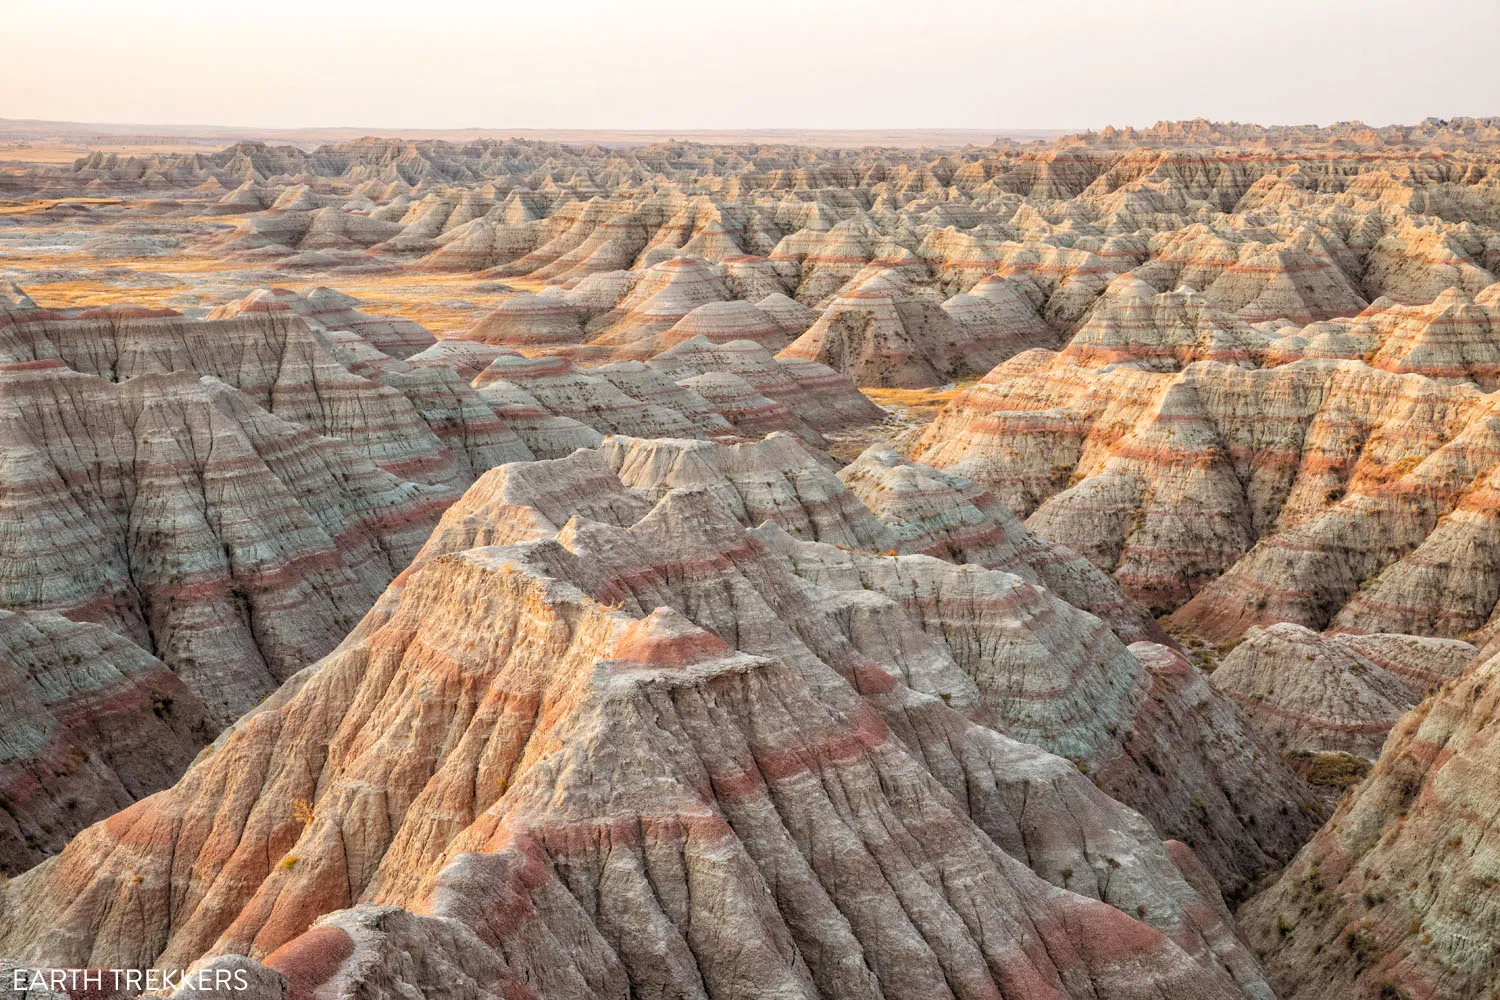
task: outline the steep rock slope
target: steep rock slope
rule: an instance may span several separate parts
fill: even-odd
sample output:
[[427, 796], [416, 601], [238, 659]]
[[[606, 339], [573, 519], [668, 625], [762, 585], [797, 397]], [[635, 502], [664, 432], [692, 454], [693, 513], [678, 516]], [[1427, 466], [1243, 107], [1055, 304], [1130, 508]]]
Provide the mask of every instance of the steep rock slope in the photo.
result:
[[951, 312], [946, 304], [912, 292], [887, 272], [878, 272], [838, 295], [813, 325], [778, 356], [819, 362], [846, 374], [859, 385], [873, 387], [915, 387], [937, 385], [953, 379], [981, 375], [1008, 356], [1051, 339], [1039, 318], [1013, 329], [1000, 322], [985, 322], [983, 299], [955, 304]]
[[1389, 731], [1416, 700], [1404, 682], [1336, 637], [1325, 637], [1296, 624], [1284, 623], [1253, 632], [1223, 659], [1211, 677], [1214, 686], [1229, 693], [1243, 707], [1254, 725], [1281, 750], [1339, 751], [1368, 759], [1375, 758]]
[[175, 780], [212, 735], [201, 703], [164, 664], [122, 637], [98, 625], [74, 622], [50, 612], [0, 612], [0, 684], [7, 717], [0, 759], [0, 874], [16, 874], [62, 848], [73, 833]]
[[254, 312], [285, 312], [297, 315], [309, 324], [330, 332], [352, 334], [390, 357], [408, 358], [435, 343], [435, 339], [425, 328], [413, 321], [395, 317], [366, 314], [357, 309], [358, 300], [328, 287], [317, 287], [304, 296], [284, 288], [260, 288], [241, 299], [217, 307], [208, 314], [207, 319], [225, 319]]
[[1262, 358], [1271, 335], [1258, 332], [1237, 317], [1211, 305], [1205, 296], [1190, 289], [1161, 292], [1129, 272], [1112, 281], [1063, 351], [1065, 357], [1082, 366], [1101, 367], [1105, 364], [1139, 362], [1154, 370], [1174, 371], [1193, 361], [1214, 360], [1229, 363], [1256, 362]]
[[1069, 548], [1034, 537], [992, 493], [967, 479], [911, 462], [894, 450], [875, 444], [837, 474], [859, 500], [894, 531], [901, 553], [919, 553], [1014, 573], [1031, 583], [1042, 583], [1066, 601], [1105, 620], [1126, 643], [1142, 640], [1165, 641], [1166, 636], [1144, 608], [1125, 596], [1115, 580]]
[[866, 399], [845, 378], [819, 365], [779, 363], [762, 347], [748, 340], [718, 345], [698, 336], [646, 362], [616, 362], [590, 369], [579, 368], [568, 357], [528, 357], [498, 349], [472, 383], [482, 401], [501, 417], [533, 454], [545, 458], [562, 457], [575, 448], [596, 446], [607, 434], [725, 439], [758, 437], [781, 430], [794, 433], [816, 448], [828, 445], [820, 431], [839, 432], [862, 428], [886, 416], [883, 410]]
[[1165, 835], [1187, 842], [1227, 889], [1239, 892], [1256, 872], [1275, 867], [1314, 827], [1320, 815], [1306, 788], [1279, 764], [1228, 699], [1211, 688], [1199, 672], [1171, 648], [1143, 641], [1126, 648], [1102, 622], [1009, 574], [922, 557], [861, 556], [772, 534], [767, 541], [785, 555], [793, 573], [825, 589], [857, 592], [850, 615], [856, 645], [888, 630], [877, 618], [889, 611], [869, 598], [870, 591], [896, 601], [925, 632], [939, 641], [974, 687], [955, 683], [951, 671], [910, 678], [907, 683], [963, 708], [992, 727], [1071, 759], [1106, 792], [1144, 812]]
[[[110, 818], [0, 894], [0, 952], [58, 965], [209, 961], [249, 973], [259, 996], [914, 996], [1270, 996], [1217, 897], [1283, 862], [1311, 828], [1330, 773], [1360, 775], [1401, 708], [1432, 693], [1291, 873], [1245, 912], [1285, 994], [1388, 1000], [1481, 996], [1494, 984], [1492, 686], [1462, 671], [1500, 627], [1500, 428], [1490, 396], [1500, 381], [1500, 119], [1454, 118], [1400, 126], [1271, 127], [1197, 121], [938, 149], [727, 144], [363, 139], [309, 149], [244, 142], [218, 152], [109, 154], [0, 171], [0, 367], [0, 404], [26, 401], [1, 438], [0, 582], [28, 608], [81, 606], [163, 658], [121, 644], [77, 664], [79, 638], [28, 638], [8, 684], [33, 700], [1, 749], [17, 867], [58, 846], [92, 796], [107, 813], [171, 779], [139, 764], [137, 733], [173, 750], [193, 744], [129, 678], [189, 681], [247, 704], [333, 644], [464, 487], [436, 536], [334, 653], [293, 678], [170, 789]], [[998, 366], [900, 456], [874, 450], [835, 477], [823, 447], [845, 448], [882, 416], [850, 381], [939, 389]], [[223, 305], [226, 284], [276, 280], [366, 288], [460, 339], [443, 341], [331, 291], [264, 289]], [[83, 390], [54, 360], [108, 381]]]
[[201, 700], [216, 727], [229, 723], [297, 669], [330, 650], [416, 552], [453, 494], [445, 489], [406, 482], [378, 469], [349, 445], [270, 415], [221, 382], [185, 373], [139, 376], [116, 384], [66, 369], [54, 361], [0, 368], [0, 464], [6, 471], [0, 497], [0, 547], [0, 607], [58, 611], [74, 619], [105, 624], [162, 659]]
[[1500, 946], [1493, 934], [1500, 898], [1494, 890], [1500, 871], [1496, 823], [1498, 789], [1495, 715], [1500, 697], [1496, 658], [1489, 657], [1405, 717], [1388, 740], [1372, 772], [1273, 885], [1250, 902], [1240, 916], [1271, 965], [1280, 996], [1296, 1000], [1331, 995], [1391, 995], [1467, 1000], [1489, 998], [1500, 978]]
[[218, 319], [192, 321], [173, 313], [118, 309], [65, 312], [43, 309], [0, 308], [0, 364], [59, 359], [70, 368], [116, 381], [144, 374], [183, 371], [213, 376], [235, 387], [262, 408], [328, 436], [346, 439], [382, 468], [406, 478], [464, 488], [477, 474], [494, 465], [531, 456], [510, 431], [454, 374], [434, 366], [413, 367], [387, 357], [353, 331], [336, 335], [302, 315], [314, 309], [313, 300], [302, 300], [296, 309], [286, 303], [287, 296], [252, 294]]
[[744, 380], [756, 393], [786, 406], [793, 414], [817, 432], [836, 432], [861, 427], [885, 418], [885, 412], [861, 393], [847, 377], [822, 364], [804, 360], [775, 358], [762, 346], [749, 340], [718, 344], [696, 336], [657, 355], [648, 361], [649, 366], [678, 381], [715, 373], [731, 374]]
[[1299, 357], [1363, 359], [1373, 367], [1400, 373], [1416, 373], [1444, 381], [1472, 381], [1488, 392], [1500, 385], [1500, 285], [1491, 285], [1472, 296], [1459, 287], [1448, 287], [1429, 302], [1404, 305], [1382, 296], [1356, 316], [1313, 324], [1301, 329], [1281, 328], [1277, 339], [1265, 347], [1266, 363], [1284, 363]]
[[[4, 889], [0, 939], [8, 954], [70, 964], [190, 962], [206, 953], [244, 952], [310, 987], [347, 989], [364, 980], [431, 989], [438, 969], [493, 987], [524, 981], [536, 996], [625, 996], [633, 983], [706, 997], [741, 995], [916, 997], [956, 988], [961, 995], [1269, 997], [1262, 978], [1188, 851], [1161, 842], [1140, 817], [1105, 797], [1068, 762], [1015, 742], [906, 684], [922, 661], [921, 630], [856, 642], [762, 539], [737, 522], [724, 488], [668, 489], [654, 507], [638, 493], [658, 490], [638, 473], [633, 493], [611, 470], [682, 467], [622, 448], [494, 469], [449, 510], [422, 554], [345, 644], [231, 729], [176, 787], [90, 830], [60, 855]], [[90, 917], [122, 893], [174, 900], [128, 919]], [[730, 482], [749, 454], [725, 448], [718, 460]], [[898, 604], [884, 598], [892, 625], [904, 620]], [[964, 571], [925, 556], [906, 560]]]
[[[761, 540], [784, 557], [791, 572], [824, 589], [859, 591], [846, 627], [868, 630], [886, 608], [869, 591], [900, 602], [914, 622], [944, 646], [951, 661], [944, 671], [907, 682], [917, 689], [962, 703], [990, 725], [1076, 761], [1114, 796], [1148, 815], [1164, 833], [1187, 841], [1226, 887], [1239, 890], [1251, 876], [1289, 855], [1315, 825], [1319, 812], [1302, 785], [1281, 766], [1232, 705], [1176, 653], [1152, 642], [1137, 642], [1127, 650], [1105, 623], [1011, 573], [896, 554], [901, 539], [797, 444], [784, 436], [730, 448], [686, 442], [610, 440], [602, 449], [622, 482], [650, 501], [676, 487], [708, 488], [745, 527], [768, 523], [776, 529]], [[1048, 567], [1047, 549], [1040, 546], [1031, 572], [1052, 575], [1099, 601], [1119, 620], [1125, 637], [1162, 635], [1129, 599], [1093, 594], [1066, 562]], [[846, 555], [844, 550], [865, 550], [871, 556]], [[885, 635], [889, 626], [873, 625], [875, 635]]]
[[953, 400], [910, 450], [914, 460], [973, 478], [1023, 516], [1032, 532], [1075, 549], [1115, 575], [1127, 593], [1156, 611], [1176, 611], [1174, 622], [1216, 641], [1232, 640], [1252, 625], [1291, 621], [1316, 629], [1433, 634], [1456, 638], [1488, 628], [1500, 590], [1490, 557], [1494, 524], [1493, 477], [1500, 458], [1491, 400], [1470, 386], [1375, 370], [1358, 362], [1305, 361], [1259, 370], [1196, 361], [1177, 373], [1146, 372], [1135, 367], [1085, 368], [1036, 350], [1011, 360]]

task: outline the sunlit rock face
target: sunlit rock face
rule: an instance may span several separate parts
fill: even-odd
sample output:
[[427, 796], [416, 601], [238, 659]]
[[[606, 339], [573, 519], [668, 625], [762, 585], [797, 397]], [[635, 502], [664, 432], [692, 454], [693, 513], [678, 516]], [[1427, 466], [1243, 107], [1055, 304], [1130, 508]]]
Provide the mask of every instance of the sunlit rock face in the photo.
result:
[[0, 171], [0, 688], [0, 868], [0, 966], [198, 968], [243, 977], [247, 1000], [345, 996], [795, 998], [1039, 997], [1482, 1000], [1497, 982], [1493, 658], [1499, 611], [1500, 212], [1497, 120], [1461, 118], [1401, 126], [1265, 127], [1200, 121], [947, 149], [747, 143], [361, 139], [308, 149], [246, 142], [216, 152], [91, 155]]
[[[423, 550], [348, 640], [227, 731], [174, 788], [93, 829], [7, 889], [0, 936], [7, 951], [38, 961], [169, 965], [237, 952], [294, 976], [302, 955], [332, 947], [367, 956], [337, 975], [430, 987], [429, 972], [396, 964], [397, 950], [422, 945], [427, 959], [487, 981], [528, 981], [550, 997], [592, 981], [706, 982], [720, 996], [751, 986], [807, 996], [910, 992], [965, 976], [975, 984], [1031, 983], [1056, 995], [1146, 995], [1164, 985], [1188, 996], [1270, 995], [1254, 957], [1239, 941], [1203, 864], [1081, 774], [1090, 760], [1126, 793], [1142, 783], [1137, 754], [1201, 755], [1192, 770], [1197, 795], [1239, 795], [1240, 765], [1289, 795], [1296, 780], [1254, 747], [1237, 710], [1166, 646], [1121, 643], [1102, 622], [1010, 572], [873, 549], [895, 535], [792, 436], [751, 445], [619, 438], [561, 460], [508, 464], [486, 475], [449, 509]], [[1255, 831], [1213, 811], [1185, 828], [1229, 880], [1244, 850], [1291, 850], [1303, 838], [1270, 810]], [[192, 906], [146, 909], [147, 920], [76, 922], [98, 901], [123, 892], [192, 896]], [[1200, 739], [1212, 727], [1217, 750], [1243, 740], [1243, 765], [1212, 758]], [[1070, 671], [1088, 678], [1088, 698], [1054, 693]], [[967, 871], [968, 890], [923, 873]], [[730, 961], [723, 934], [750, 943]], [[212, 836], [226, 822], [242, 832], [231, 843]], [[562, 926], [588, 947], [560, 944]], [[1260, 843], [1280, 827], [1285, 844]]]

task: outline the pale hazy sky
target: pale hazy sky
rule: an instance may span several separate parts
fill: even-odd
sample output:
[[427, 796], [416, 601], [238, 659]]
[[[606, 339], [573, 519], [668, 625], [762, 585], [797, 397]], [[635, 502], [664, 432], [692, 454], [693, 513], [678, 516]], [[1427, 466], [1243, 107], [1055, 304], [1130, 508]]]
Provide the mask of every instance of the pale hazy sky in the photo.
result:
[[1324, 122], [1356, 118], [1377, 124], [1468, 114], [1500, 114], [1500, 3], [1495, 0], [1125, 0], [812, 0], [489, 2], [350, 0], [3, 0], [4, 57], [0, 59], [0, 117], [264, 126], [653, 128], [1080, 128], [1198, 116], [1270, 123]]

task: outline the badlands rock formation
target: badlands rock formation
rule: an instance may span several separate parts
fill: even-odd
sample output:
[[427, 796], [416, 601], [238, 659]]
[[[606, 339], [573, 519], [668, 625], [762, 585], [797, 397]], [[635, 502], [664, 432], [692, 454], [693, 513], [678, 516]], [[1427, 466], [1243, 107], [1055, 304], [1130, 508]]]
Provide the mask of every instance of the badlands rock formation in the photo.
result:
[[953, 379], [983, 375], [998, 362], [1026, 348], [1052, 340], [1046, 325], [1027, 309], [1020, 324], [989, 315], [988, 300], [967, 294], [941, 303], [913, 295], [883, 270], [835, 297], [821, 317], [780, 356], [822, 362], [848, 374], [861, 385], [880, 387], [913, 387], [939, 384]]
[[[1190, 668], [1163, 646], [1125, 648], [1094, 620], [1010, 574], [919, 556], [887, 556], [811, 539], [877, 537], [889, 530], [862, 506], [789, 437], [757, 446], [614, 440], [604, 450], [494, 469], [450, 509], [422, 552], [348, 641], [223, 735], [174, 788], [93, 829], [5, 890], [0, 947], [26, 961], [174, 966], [207, 954], [244, 953], [293, 978], [311, 964], [343, 990], [369, 977], [432, 990], [439, 965], [474, 983], [526, 982], [537, 996], [621, 995], [627, 982], [704, 995], [916, 996], [951, 987], [1070, 996], [1270, 996], [1194, 855], [1106, 796], [1073, 764], [1000, 733], [1001, 702], [985, 703], [1003, 667], [1048, 654], [1001, 638], [1016, 623], [997, 607], [995, 638], [975, 648], [954, 648], [935, 615], [896, 596], [923, 576], [943, 589], [965, 578], [1039, 614], [1095, 621], [1092, 630], [1056, 629], [1050, 640], [1104, 666], [1103, 684], [1140, 682], [1110, 675], [1145, 657], [1168, 674]], [[143, 902], [130, 920], [90, 916], [124, 893]], [[1043, 723], [1061, 743], [1077, 743], [1090, 725]], [[743, 526], [765, 508], [783, 513], [755, 531]], [[421, 967], [397, 961], [410, 948], [425, 955]], [[1259, 829], [1293, 831], [1267, 814]]]
[[1395, 990], [1406, 996], [1488, 998], [1500, 976], [1500, 948], [1493, 933], [1497, 895], [1495, 714], [1500, 691], [1494, 657], [1489, 657], [1406, 716], [1394, 730], [1372, 772], [1277, 881], [1242, 912], [1243, 922], [1275, 971], [1280, 995], [1295, 1000], [1342, 992], [1349, 995]]
[[269, 413], [221, 381], [184, 372], [142, 375], [117, 383], [65, 368], [55, 360], [0, 367], [0, 453], [6, 473], [0, 522], [20, 529], [0, 533], [0, 606], [17, 610], [48, 610], [107, 626], [165, 662], [199, 699], [216, 729], [230, 723], [298, 669], [332, 649], [416, 552], [452, 495], [445, 490], [395, 478], [341, 439], [328, 438]]
[[1134, 365], [1089, 369], [1060, 356], [1035, 350], [1006, 363], [958, 397], [912, 448], [913, 459], [971, 477], [1003, 499], [1037, 535], [1068, 545], [1116, 576], [1128, 594], [1157, 611], [1177, 611], [1173, 621], [1217, 642], [1235, 639], [1251, 626], [1289, 620], [1316, 629], [1423, 633], [1457, 638], [1487, 633], [1500, 590], [1489, 540], [1496, 511], [1489, 482], [1497, 461], [1490, 399], [1472, 386], [1374, 370], [1358, 362], [1308, 361], [1258, 369], [1211, 361], [1193, 362], [1179, 372], [1153, 372]]
[[61, 849], [71, 834], [173, 781], [210, 735], [202, 703], [167, 666], [126, 639], [98, 625], [74, 622], [52, 612], [0, 612], [0, 682], [7, 714], [3, 755], [0, 759], [0, 872], [13, 875]]
[[[328, 287], [317, 287], [304, 296], [283, 288], [259, 289], [244, 298], [221, 306], [209, 313], [209, 319], [226, 319], [250, 313], [289, 313], [301, 317], [308, 325], [325, 332], [337, 340], [344, 340], [346, 349], [356, 350], [359, 339], [392, 357], [407, 358], [436, 343], [427, 330], [413, 321], [392, 317], [368, 315], [357, 310], [358, 300]], [[358, 339], [339, 337], [350, 333]]]
[[1279, 748], [1348, 753], [1368, 759], [1376, 756], [1390, 729], [1416, 702], [1407, 685], [1337, 636], [1325, 637], [1296, 624], [1282, 623], [1255, 632], [1226, 656], [1212, 675], [1212, 685], [1230, 694], [1245, 710], [1254, 725]]
[[[722, 148], [679, 143], [613, 150], [517, 140], [465, 144], [364, 140], [309, 151], [245, 143], [209, 156], [88, 157], [67, 168], [36, 168], [10, 183], [37, 195], [111, 193], [227, 220], [212, 228], [144, 233], [134, 218], [126, 236], [90, 236], [88, 252], [129, 257], [137, 246], [299, 271], [466, 273], [526, 282], [526, 290], [471, 326], [470, 335], [508, 346], [555, 349], [586, 360], [640, 360], [687, 336], [755, 340], [773, 350], [815, 328], [796, 350], [872, 385], [935, 384], [982, 373], [1009, 354], [1077, 333], [1116, 278], [1129, 274], [1158, 294], [1186, 293], [1204, 348], [1237, 353], [1241, 324], [1277, 329], [1351, 318], [1381, 300], [1423, 306], [1450, 289], [1472, 298], [1493, 281], [1500, 258], [1488, 120], [1459, 120], [1384, 130], [1270, 131], [1210, 124], [1072, 136], [1047, 148], [973, 147], [933, 156], [910, 150], [817, 150], [794, 147]], [[50, 221], [112, 225], [115, 210], [67, 202]], [[1450, 367], [1419, 352], [1411, 364]], [[1231, 342], [1216, 347], [1212, 329], [1223, 330]], [[1468, 363], [1484, 375], [1481, 349]]]
[[1493, 649], [1500, 635], [1500, 121], [1463, 118], [1397, 126], [1266, 127], [1198, 121], [951, 149], [364, 139], [307, 149], [246, 142], [212, 153], [91, 154], [64, 166], [0, 164], [0, 676], [25, 719], [0, 727], [0, 864], [21, 875], [0, 891], [0, 963], [236, 968], [260, 997], [1211, 997], [1478, 1000], [1496, 982]]
[[[144, 374], [189, 371], [216, 378], [234, 387], [265, 410], [329, 436], [347, 439], [381, 468], [405, 478], [463, 488], [481, 471], [499, 462], [530, 457], [530, 453], [457, 376], [435, 367], [415, 367], [392, 359], [362, 335], [361, 330], [405, 354], [422, 346], [423, 338], [403, 324], [358, 313], [327, 292], [309, 297], [264, 289], [215, 311], [207, 321], [192, 321], [171, 312], [121, 308], [78, 311], [0, 306], [0, 364], [18, 364], [55, 360], [74, 370], [117, 381]], [[342, 323], [335, 335], [325, 323]]]
[[827, 445], [820, 432], [850, 431], [880, 419], [885, 414], [834, 371], [812, 363], [779, 363], [765, 349], [748, 340], [716, 345], [698, 337], [645, 362], [619, 362], [584, 370], [565, 357], [528, 358], [513, 352], [498, 352], [472, 382], [482, 400], [512, 428], [533, 455], [559, 458], [578, 447], [593, 447], [607, 434], [720, 438], [755, 437], [779, 430], [794, 432], [815, 446]]
[[[152, 765], [130, 760], [153, 730], [138, 720], [143, 682], [126, 688], [105, 660], [100, 677], [43, 660], [16, 662], [12, 687], [49, 712], [77, 686], [124, 719], [86, 740], [64, 738], [76, 710], [15, 739], [4, 863], [12, 869], [39, 860], [77, 829], [177, 777], [202, 741], [252, 707], [295, 671], [332, 649], [415, 553], [443, 509], [478, 472], [512, 458], [565, 454], [614, 432], [737, 439], [784, 428], [823, 444], [811, 423], [739, 380], [755, 406], [724, 407], [640, 363], [568, 380], [532, 371], [521, 355], [458, 341], [439, 344], [414, 323], [361, 313], [339, 292], [262, 289], [193, 320], [168, 310], [43, 308], [15, 287], [0, 305], [0, 440], [8, 473], [5, 522], [29, 529], [0, 533], [0, 609], [53, 611], [110, 628], [162, 673], [146, 706], [179, 705], [173, 731]], [[775, 362], [764, 349], [745, 342], [735, 364], [830, 431], [865, 424], [882, 413], [830, 370]], [[677, 377], [701, 370], [711, 351], [672, 358]], [[538, 363], [572, 371], [565, 358]]]
[[913, 463], [894, 451], [877, 444], [839, 472], [839, 477], [865, 506], [894, 531], [899, 551], [917, 553], [1014, 573], [1031, 583], [1041, 583], [1065, 600], [1104, 619], [1126, 643], [1144, 639], [1163, 641], [1164, 634], [1143, 608], [1125, 596], [1116, 581], [1082, 557], [1063, 546], [1036, 538], [990, 493], [967, 479]]

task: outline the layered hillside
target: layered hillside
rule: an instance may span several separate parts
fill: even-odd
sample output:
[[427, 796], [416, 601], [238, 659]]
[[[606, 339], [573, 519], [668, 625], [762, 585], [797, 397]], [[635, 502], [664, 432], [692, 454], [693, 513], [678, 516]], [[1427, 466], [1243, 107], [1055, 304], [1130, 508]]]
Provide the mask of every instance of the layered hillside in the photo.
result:
[[0, 367], [0, 461], [6, 470], [0, 522], [12, 528], [0, 533], [0, 606], [16, 610], [47, 610], [106, 626], [166, 663], [199, 699], [215, 729], [231, 722], [298, 669], [332, 649], [419, 548], [453, 494], [395, 478], [348, 444], [269, 414], [223, 382], [185, 372], [138, 376], [116, 383], [65, 368], [55, 360]]
[[1003, 499], [1037, 535], [1068, 545], [1115, 575], [1129, 595], [1215, 642], [1235, 639], [1252, 625], [1291, 621], [1313, 628], [1448, 636], [1487, 635], [1500, 591], [1488, 553], [1493, 515], [1489, 478], [1497, 469], [1491, 399], [1472, 386], [1384, 372], [1356, 362], [1306, 361], [1257, 370], [1219, 362], [1196, 362], [1173, 374], [1124, 365], [1097, 371], [1045, 352], [1031, 352], [998, 367], [941, 413], [910, 451], [914, 459], [971, 477]]
[[16, 874], [61, 849], [72, 834], [174, 781], [212, 734], [202, 703], [166, 665], [127, 640], [101, 626], [74, 622], [50, 612], [0, 612], [0, 680], [7, 716], [0, 771], [0, 874]]
[[1165, 635], [1142, 607], [1124, 595], [1116, 581], [1077, 553], [1032, 535], [993, 494], [967, 479], [914, 463], [892, 450], [876, 444], [837, 473], [841, 481], [894, 533], [897, 549], [903, 553], [918, 553], [1013, 573], [1032, 583], [1041, 583], [1072, 604], [1105, 620], [1126, 643], [1142, 639], [1165, 641]]
[[357, 308], [358, 300], [334, 289], [320, 286], [303, 295], [284, 288], [261, 288], [242, 298], [217, 307], [208, 314], [208, 319], [228, 319], [247, 314], [262, 313], [285, 313], [298, 316], [308, 325], [326, 332], [338, 340], [348, 340], [339, 334], [353, 334], [358, 340], [346, 346], [345, 350], [357, 350], [358, 341], [362, 341], [391, 357], [407, 358], [435, 344], [433, 336], [417, 322], [397, 317], [366, 314]]
[[[94, 675], [75, 654], [16, 664], [12, 687], [65, 721], [15, 735], [3, 864], [15, 870], [44, 858], [81, 827], [174, 780], [202, 743], [338, 643], [418, 550], [441, 512], [478, 473], [512, 459], [564, 455], [618, 432], [740, 440], [783, 429], [826, 445], [817, 428], [846, 431], [884, 416], [844, 379], [815, 365], [781, 364], [753, 342], [733, 342], [724, 358], [699, 337], [655, 366], [621, 363], [585, 376], [563, 358], [529, 362], [516, 353], [459, 341], [437, 342], [414, 322], [360, 312], [350, 297], [323, 287], [306, 294], [263, 288], [196, 319], [167, 309], [46, 309], [14, 286], [0, 305], [0, 457], [9, 471], [0, 522], [25, 529], [0, 531], [0, 609], [53, 612], [106, 626], [164, 675], [145, 704], [155, 712], [177, 703], [176, 729], [164, 740], [138, 719], [142, 687]], [[120, 723], [100, 723], [92, 741], [65, 738], [76, 711], [120, 714]], [[738, 394], [693, 389], [703, 379], [734, 380]], [[154, 764], [140, 762], [140, 739], [160, 748]], [[89, 694], [88, 709], [75, 708], [72, 685]]]
[[1274, 971], [1279, 995], [1297, 1000], [1342, 991], [1351, 995], [1398, 989], [1402, 995], [1471, 998], [1490, 997], [1500, 972], [1500, 949], [1490, 929], [1496, 920], [1496, 756], [1495, 752], [1496, 660], [1490, 656], [1407, 715], [1393, 732], [1371, 774], [1277, 881], [1242, 912], [1242, 920]]
[[[407, 274], [438, 282], [471, 275], [515, 293], [443, 320], [454, 332], [518, 350], [561, 353], [586, 364], [644, 359], [685, 339], [746, 340], [824, 363], [869, 386], [929, 386], [980, 375], [1018, 350], [1056, 346], [1092, 324], [1080, 347], [1100, 359], [1126, 353], [1133, 339], [1152, 359], [1260, 360], [1263, 344], [1331, 320], [1340, 328], [1375, 306], [1424, 306], [1450, 291], [1472, 299], [1495, 280], [1500, 244], [1493, 120], [1472, 119], [1385, 128], [1273, 129], [1197, 121], [1086, 135], [1028, 147], [1007, 143], [942, 151], [668, 144], [616, 149], [519, 140], [464, 143], [368, 139], [308, 150], [243, 143], [210, 155], [83, 158], [68, 167], [32, 167], [7, 182], [40, 198], [115, 194], [118, 204], [64, 200], [20, 221], [67, 268], [70, 248], [95, 260], [119, 260], [120, 282], [158, 280], [135, 267], [164, 257], [315, 278]], [[1459, 316], [1412, 340], [1400, 335], [1377, 366], [1490, 381], [1494, 360], [1470, 318]], [[409, 331], [369, 329], [370, 339], [402, 356]], [[1122, 279], [1140, 283], [1122, 301], [1106, 302]], [[1149, 295], [1169, 295], [1149, 322], [1142, 301]], [[190, 288], [199, 280], [184, 269], [175, 276]], [[1303, 356], [1289, 340], [1277, 356]]]
[[[920, 996], [956, 983], [976, 995], [1017, 989], [1050, 996], [1270, 996], [1193, 854], [1102, 793], [1077, 765], [1001, 734], [1000, 723], [1086, 750], [1094, 725], [1076, 716], [1188, 696], [1177, 675], [1194, 670], [1163, 646], [1124, 647], [1093, 619], [1008, 573], [855, 547], [890, 532], [790, 437], [756, 446], [614, 439], [604, 450], [494, 469], [450, 509], [419, 557], [345, 644], [223, 735], [174, 788], [97, 827], [4, 890], [0, 947], [30, 962], [177, 966], [210, 954], [245, 953], [307, 987], [433, 990], [454, 976], [477, 985], [525, 982], [536, 996], [618, 995], [631, 982], [712, 995]], [[1119, 691], [1101, 703], [1048, 708], [1043, 689], [1018, 704], [992, 695], [1067, 650]], [[1028, 642], [1009, 612], [974, 623], [993, 638], [970, 650], [945, 631], [943, 609], [906, 597], [913, 582], [936, 598], [963, 581], [1037, 617]], [[1205, 683], [1181, 710], [1125, 709], [1161, 753], [1182, 723], [1215, 727], [1221, 754], [1238, 715], [1226, 699], [1195, 724]], [[1273, 811], [1239, 833], [1241, 847], [1281, 829], [1290, 848], [1301, 836]], [[1091, 631], [1044, 625], [1060, 616], [1095, 622]], [[1242, 762], [1276, 785], [1271, 762], [1249, 757]], [[139, 899], [130, 920], [105, 900]], [[747, 530], [763, 508], [781, 516]]]
[[148, 373], [193, 372], [222, 380], [271, 413], [354, 445], [380, 467], [401, 477], [462, 488], [481, 471], [504, 461], [530, 457], [529, 451], [457, 376], [436, 367], [415, 367], [394, 361], [363, 336], [367, 333], [386, 346], [410, 354], [423, 345], [420, 328], [368, 316], [347, 307], [328, 308], [337, 295], [326, 290], [309, 298], [274, 290], [261, 290], [215, 311], [212, 318], [196, 322], [172, 312], [125, 307], [72, 311], [0, 306], [0, 364], [59, 361], [71, 369], [117, 381]]
[[728, 144], [359, 139], [310, 149], [245, 142], [212, 153], [113, 155], [0, 167], [0, 680], [19, 712], [0, 732], [0, 865], [20, 876], [0, 888], [0, 964], [239, 969], [266, 1000], [343, 996], [808, 998], [1207, 997], [1479, 1000], [1497, 981], [1492, 872], [1494, 643], [1500, 630], [1500, 125], [1472, 117], [1398, 126], [1269, 127], [1200, 121], [950, 149]]
[[[1341, 752], [1368, 759], [1374, 759], [1392, 726], [1418, 701], [1401, 678], [1365, 656], [1341, 636], [1324, 637], [1301, 626], [1283, 622], [1255, 632], [1225, 657], [1212, 675], [1212, 685], [1230, 694], [1245, 710], [1254, 725], [1280, 749], [1319, 752]], [[1471, 655], [1478, 650], [1464, 644]]]

